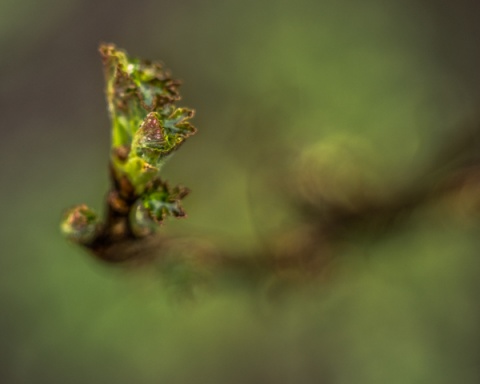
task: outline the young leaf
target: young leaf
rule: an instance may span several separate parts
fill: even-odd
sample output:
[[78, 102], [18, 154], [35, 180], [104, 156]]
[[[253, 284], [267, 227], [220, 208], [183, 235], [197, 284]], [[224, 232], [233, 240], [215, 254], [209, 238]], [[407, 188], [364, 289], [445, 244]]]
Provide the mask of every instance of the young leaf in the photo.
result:
[[133, 186], [138, 194], [142, 193], [150, 181], [157, 177], [161, 167], [169, 155], [174, 151], [190, 136], [197, 131], [189, 121], [195, 113], [187, 108], [177, 108], [172, 104], [180, 98], [178, 91], [179, 81], [172, 79], [170, 74], [160, 63], [143, 60], [129, 58], [125, 52], [117, 49], [112, 45], [104, 45], [99, 48], [103, 58], [107, 85], [106, 91], [110, 114], [112, 122], [112, 162], [115, 172], [120, 176], [126, 176]]

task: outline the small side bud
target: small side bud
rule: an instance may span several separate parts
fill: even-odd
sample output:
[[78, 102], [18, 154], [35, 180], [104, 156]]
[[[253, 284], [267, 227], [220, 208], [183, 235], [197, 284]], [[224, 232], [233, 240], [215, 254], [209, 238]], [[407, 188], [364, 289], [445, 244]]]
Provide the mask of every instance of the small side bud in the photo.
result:
[[159, 225], [157, 222], [155, 222], [143, 204], [141, 200], [138, 200], [133, 206], [131, 210], [129, 219], [132, 232], [136, 237], [140, 238], [148, 236], [155, 232]]
[[66, 212], [61, 223], [61, 231], [66, 238], [77, 243], [86, 245], [92, 242], [95, 238], [99, 230], [100, 225], [98, 217], [96, 213], [84, 204], [83, 204], [70, 209]]

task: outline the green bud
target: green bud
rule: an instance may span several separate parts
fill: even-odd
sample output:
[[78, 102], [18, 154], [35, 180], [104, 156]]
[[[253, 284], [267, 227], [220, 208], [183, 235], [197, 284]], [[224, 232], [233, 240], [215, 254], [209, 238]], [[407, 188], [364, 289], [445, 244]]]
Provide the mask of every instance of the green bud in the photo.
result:
[[151, 234], [158, 228], [165, 218], [169, 216], [176, 217], [185, 217], [186, 215], [181, 204], [181, 200], [189, 193], [189, 189], [179, 186], [172, 189], [165, 183], [157, 179], [154, 184], [151, 191], [146, 192], [143, 196], [136, 201], [132, 208], [130, 215], [130, 225], [134, 234], [138, 237], [142, 237]]
[[172, 79], [170, 74], [161, 63], [131, 58], [124, 51], [117, 49], [114, 45], [108, 44], [100, 47], [106, 77], [106, 94], [112, 126], [112, 141], [110, 153], [111, 189], [107, 196], [106, 218], [101, 225], [96, 214], [85, 205], [75, 207], [66, 212], [61, 225], [61, 231], [69, 239], [90, 248], [99, 258], [111, 261], [119, 257], [110, 257], [109, 253], [122, 253], [123, 245], [132, 243], [134, 237], [140, 238], [152, 235], [167, 216], [184, 217], [185, 213], [181, 205], [181, 199], [187, 195], [188, 190], [181, 187], [171, 188], [160, 179], [159, 173], [162, 166], [171, 155], [182, 145], [185, 140], [196, 132], [196, 128], [189, 122], [195, 112], [186, 108], [179, 108], [175, 104], [180, 98], [178, 91], [179, 81]]
[[61, 223], [61, 231], [68, 239], [81, 244], [88, 244], [92, 242], [97, 235], [100, 225], [98, 217], [95, 212], [83, 204], [70, 209], [66, 212]]
[[179, 81], [172, 79], [170, 74], [161, 63], [129, 58], [125, 51], [117, 49], [113, 44], [100, 46], [100, 52], [102, 56], [107, 84], [106, 91], [108, 104], [113, 126], [113, 146], [130, 145], [134, 134], [149, 112], [161, 110], [165, 105], [170, 104], [180, 99], [178, 91]]
[[155, 222], [141, 200], [139, 198], [134, 204], [131, 209], [129, 218], [130, 222], [130, 227], [132, 231], [135, 236], [140, 238], [145, 237], [155, 232], [159, 228], [159, 223]]
[[172, 79], [169, 72], [159, 63], [131, 58], [123, 51], [117, 49], [112, 45], [104, 45], [99, 48], [103, 58], [107, 85], [106, 90], [108, 104], [112, 122], [112, 163], [117, 176], [126, 176], [135, 189], [138, 195], [142, 194], [148, 183], [158, 176], [161, 167], [169, 156], [174, 151], [190, 136], [197, 131], [189, 121], [194, 116], [194, 111], [184, 108], [176, 108], [173, 103], [180, 99], [178, 91], [179, 81]]

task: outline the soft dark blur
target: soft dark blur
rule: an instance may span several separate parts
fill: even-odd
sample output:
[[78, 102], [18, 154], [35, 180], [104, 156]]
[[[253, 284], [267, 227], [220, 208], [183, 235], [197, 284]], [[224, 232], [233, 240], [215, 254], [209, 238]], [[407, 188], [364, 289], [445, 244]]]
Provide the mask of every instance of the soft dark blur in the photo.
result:
[[410, 220], [402, 229], [371, 244], [352, 244], [343, 251], [331, 282], [277, 304], [236, 291], [218, 292], [197, 302], [179, 304], [169, 296], [153, 272], [127, 272], [99, 265], [80, 249], [67, 243], [59, 234], [58, 225], [62, 210], [82, 201], [100, 210], [108, 182], [109, 124], [103, 92], [103, 76], [97, 48], [100, 42], [113, 42], [135, 56], [162, 60], [184, 83], [182, 104], [197, 110], [195, 121], [199, 131], [164, 168], [167, 180], [187, 185], [194, 191], [186, 202], [189, 219], [166, 223], [165, 233], [200, 236], [246, 252], [261, 245], [263, 237], [296, 222], [268, 175], [290, 174], [304, 153], [324, 149], [341, 138], [367, 149], [380, 185], [407, 184], [447, 134], [476, 122], [480, 97], [480, 7], [478, 1], [402, 1], [264, 0], [224, 1], [2, 0], [0, 7], [0, 171], [1, 222], [0, 241], [0, 383], [232, 383], [236, 382], [321, 383], [479, 383], [478, 280], [479, 226], [474, 218], [450, 220], [430, 211]]

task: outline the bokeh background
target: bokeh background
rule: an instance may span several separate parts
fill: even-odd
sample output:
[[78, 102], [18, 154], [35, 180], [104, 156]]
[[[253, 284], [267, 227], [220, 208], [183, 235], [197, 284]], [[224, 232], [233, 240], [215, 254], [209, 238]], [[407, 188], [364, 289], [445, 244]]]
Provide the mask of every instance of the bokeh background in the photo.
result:
[[100, 42], [113, 42], [134, 56], [163, 60], [184, 83], [182, 104], [197, 109], [195, 123], [199, 131], [165, 168], [165, 177], [173, 183], [184, 183], [194, 191], [185, 204], [190, 218], [165, 224], [165, 233], [197, 237], [248, 253], [281, 226], [296, 226], [296, 219], [267, 175], [288, 176], [297, 157], [338, 136], [367, 144], [382, 185], [408, 182], [446, 135], [476, 121], [480, 96], [480, 7], [477, 1], [402, 1], [264, 0], [224, 1], [2, 0], [0, 4], [0, 210], [0, 383], [271, 383], [479, 383], [479, 227], [474, 215], [453, 219], [434, 212], [416, 214], [403, 228], [371, 244], [353, 243], [337, 258], [334, 279], [292, 294], [279, 304], [239, 287], [220, 290], [195, 301], [176, 301], [154, 270], [126, 271], [101, 265], [59, 235], [58, 225], [63, 209], [83, 201], [100, 210], [108, 184], [109, 124], [103, 92], [103, 75], [97, 48]]

